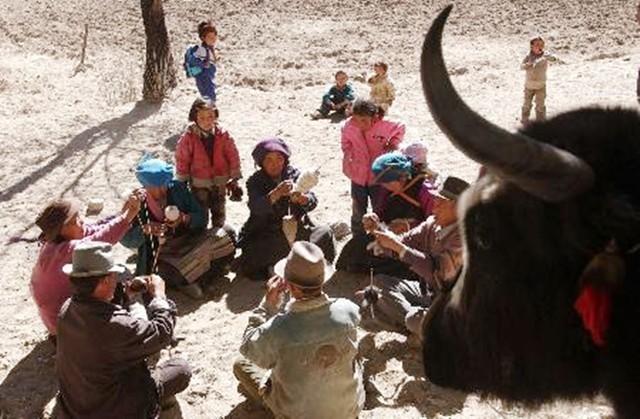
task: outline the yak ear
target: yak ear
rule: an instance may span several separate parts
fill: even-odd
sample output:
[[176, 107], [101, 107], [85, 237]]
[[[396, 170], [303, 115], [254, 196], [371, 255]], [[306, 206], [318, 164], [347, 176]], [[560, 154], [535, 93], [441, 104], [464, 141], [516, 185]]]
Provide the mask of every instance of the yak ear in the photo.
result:
[[588, 285], [603, 286], [611, 286], [619, 284], [623, 281], [626, 273], [626, 265], [615, 240], [611, 239], [603, 250], [595, 255], [589, 262], [583, 271], [580, 278], [580, 282], [582, 286]]

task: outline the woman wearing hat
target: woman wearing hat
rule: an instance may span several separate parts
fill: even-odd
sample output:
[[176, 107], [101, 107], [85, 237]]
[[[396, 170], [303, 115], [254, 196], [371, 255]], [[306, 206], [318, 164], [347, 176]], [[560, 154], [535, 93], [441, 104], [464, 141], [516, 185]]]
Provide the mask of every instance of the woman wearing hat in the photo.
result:
[[55, 337], [58, 313], [64, 301], [72, 295], [71, 285], [67, 277], [62, 271], [63, 265], [71, 262], [73, 250], [79, 243], [90, 240], [102, 241], [114, 244], [122, 238], [140, 209], [140, 201], [136, 195], [132, 194], [125, 203], [121, 211], [117, 216], [106, 218], [94, 224], [85, 223], [80, 213], [81, 206], [78, 201], [70, 199], [59, 199], [49, 203], [38, 216], [35, 223], [42, 231], [40, 237], [41, 245], [36, 263], [33, 269], [31, 279], [31, 292], [38, 307], [39, 314], [50, 335]]
[[[122, 241], [126, 247], [137, 249], [136, 275], [149, 275], [157, 270], [167, 282], [193, 298], [201, 298], [203, 294], [201, 282], [210, 279], [203, 274], [209, 273], [213, 276], [220, 272], [210, 272], [213, 260], [220, 259], [213, 268], [218, 269], [234, 256], [235, 250], [232, 240], [223, 230], [213, 233], [206, 230], [206, 215], [194, 196], [183, 182], [174, 179], [174, 167], [160, 159], [145, 157], [136, 168], [136, 176], [143, 188], [139, 193], [144, 197], [143, 208]], [[166, 214], [174, 213], [171, 218]], [[172, 211], [166, 211], [170, 206]]]
[[373, 239], [369, 234], [376, 230], [383, 228], [381, 222], [390, 230], [397, 234], [404, 233], [426, 219], [432, 212], [434, 199], [432, 193], [434, 186], [425, 178], [424, 174], [418, 172], [414, 166], [413, 161], [407, 156], [399, 152], [390, 152], [382, 155], [375, 159], [371, 167], [375, 183], [382, 186], [373, 212], [366, 214], [362, 217], [362, 225], [367, 235], [355, 235], [345, 246], [336, 264], [338, 269], [354, 272], [366, 272], [372, 267], [378, 272], [399, 274], [408, 272], [405, 266], [387, 258], [378, 258], [366, 249]]
[[292, 192], [294, 184], [300, 174], [299, 170], [289, 164], [291, 153], [286, 143], [280, 138], [267, 138], [259, 141], [251, 154], [258, 169], [247, 181], [248, 202], [250, 214], [240, 233], [238, 246], [242, 249], [242, 255], [237, 261], [238, 273], [256, 280], [266, 280], [270, 274], [270, 270], [277, 261], [286, 256], [290, 248], [289, 243], [283, 232], [282, 218], [290, 213], [297, 221], [297, 229], [296, 240], [308, 240], [318, 245], [323, 251], [328, 261], [332, 261], [335, 256], [335, 250], [332, 232], [328, 226], [314, 224], [307, 214], [317, 206], [317, 198], [312, 192], [302, 193]]

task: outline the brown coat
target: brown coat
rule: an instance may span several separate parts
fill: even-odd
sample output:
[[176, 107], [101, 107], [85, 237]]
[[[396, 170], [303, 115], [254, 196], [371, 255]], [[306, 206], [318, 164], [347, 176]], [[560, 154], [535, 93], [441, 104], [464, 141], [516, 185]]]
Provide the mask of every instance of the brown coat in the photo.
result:
[[426, 221], [402, 235], [402, 242], [409, 247], [404, 253], [400, 255], [400, 260], [410, 265], [411, 269], [423, 278], [432, 288], [436, 288], [436, 283], [443, 284], [454, 279], [462, 264], [462, 241], [457, 223], [444, 228], [436, 224], [432, 216]]
[[156, 386], [145, 363], [147, 357], [158, 352], [170, 343], [175, 321], [175, 311], [167, 300], [155, 298], [149, 306], [150, 320], [136, 318], [120, 306], [85, 297], [73, 296], [62, 307], [58, 322], [56, 368], [60, 389], [58, 400], [62, 418], [148, 418], [157, 415], [158, 397]]

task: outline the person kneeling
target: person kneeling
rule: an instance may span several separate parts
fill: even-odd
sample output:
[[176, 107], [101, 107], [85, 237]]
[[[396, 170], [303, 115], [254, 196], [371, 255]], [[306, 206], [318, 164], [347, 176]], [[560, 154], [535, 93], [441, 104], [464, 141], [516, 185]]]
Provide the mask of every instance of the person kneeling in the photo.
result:
[[[357, 306], [349, 300], [329, 298], [323, 291], [323, 284], [330, 276], [331, 269], [319, 247], [309, 242], [302, 241], [294, 243], [288, 256], [276, 264], [275, 271], [277, 275], [269, 280], [265, 297], [253, 314], [245, 331], [240, 351], [245, 358], [240, 358], [234, 365], [234, 373], [240, 382], [242, 392], [256, 401], [265, 403], [276, 417], [315, 419], [326, 418], [336, 418], [349, 419], [358, 417], [364, 402], [364, 392], [362, 384], [362, 370], [357, 358], [357, 326], [360, 320]], [[285, 290], [289, 291], [293, 299], [280, 311]]]
[[[158, 352], [171, 343], [176, 317], [175, 305], [166, 299], [164, 281], [157, 275], [151, 276], [146, 283], [147, 291], [151, 299], [148, 308], [150, 320], [145, 320], [146, 312], [140, 306], [130, 312], [112, 302], [118, 281], [118, 273], [124, 272], [124, 266], [114, 264], [111, 245], [104, 242], [87, 241], [76, 245], [72, 255], [72, 263], [64, 266], [63, 270], [69, 277], [75, 291], [62, 307], [57, 326], [57, 344], [56, 371], [59, 382], [58, 407], [62, 417], [123, 418], [152, 418], [156, 416], [163, 402], [185, 389], [189, 384], [191, 372], [187, 362], [177, 357], [156, 366], [154, 377], [146, 365], [146, 358]], [[127, 294], [132, 292], [128, 287]]]

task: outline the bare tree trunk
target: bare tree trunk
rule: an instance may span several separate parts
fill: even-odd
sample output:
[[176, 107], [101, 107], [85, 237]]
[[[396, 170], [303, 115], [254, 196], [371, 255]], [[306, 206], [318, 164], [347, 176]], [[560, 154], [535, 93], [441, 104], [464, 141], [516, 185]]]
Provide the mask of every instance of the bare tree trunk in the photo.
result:
[[177, 85], [176, 78], [176, 72], [171, 51], [165, 23], [162, 0], [141, 0], [141, 7], [146, 39], [146, 59], [144, 76], [143, 95], [144, 99], [154, 102], [159, 102], [165, 97], [168, 91]]

